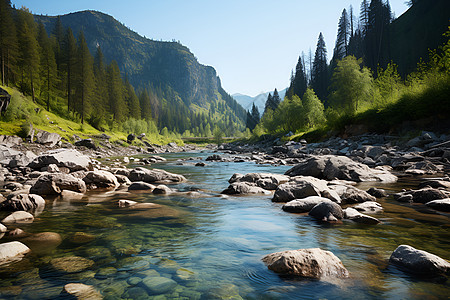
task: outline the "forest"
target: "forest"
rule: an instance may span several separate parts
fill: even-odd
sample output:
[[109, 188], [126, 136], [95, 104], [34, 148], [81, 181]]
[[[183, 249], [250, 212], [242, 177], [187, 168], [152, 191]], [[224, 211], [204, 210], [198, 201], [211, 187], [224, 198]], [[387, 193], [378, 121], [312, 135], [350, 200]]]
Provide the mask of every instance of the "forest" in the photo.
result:
[[[57, 115], [81, 124], [88, 124], [101, 131], [121, 131], [129, 133], [170, 136], [174, 138], [197, 136], [212, 136], [214, 132], [234, 137], [244, 130], [245, 111], [238, 103], [220, 87], [216, 90], [207, 91], [205, 107], [196, 106], [192, 109], [185, 103], [187, 98], [174, 88], [175, 84], [157, 78], [144, 84], [133, 84], [126, 71], [113, 59], [107, 60], [100, 45], [95, 46], [95, 53], [90, 52], [88, 37], [93, 33], [80, 30], [74, 33], [71, 27], [64, 26], [59, 15], [50, 29], [41, 21], [46, 19], [42, 16], [35, 17], [25, 6], [19, 9], [12, 7], [10, 0], [0, 0], [1, 23], [0, 28], [0, 47], [1, 81], [2, 85], [16, 88], [23, 94], [30, 97], [34, 103]], [[34, 106], [13, 105], [1, 119], [6, 122], [21, 120], [31, 123], [40, 123], [39, 118], [32, 119]], [[175, 45], [188, 58], [191, 54], [185, 48], [177, 43], [165, 43]], [[180, 56], [175, 49], [170, 55]]]
[[[267, 134], [295, 134], [299, 135], [310, 132], [342, 131], [346, 125], [357, 123], [366, 125], [368, 131], [377, 132], [386, 132], [402, 122], [435, 116], [443, 120], [448, 120], [450, 103], [448, 97], [450, 89], [450, 31], [444, 33], [443, 40], [448, 41], [419, 60], [412, 66], [401, 65], [402, 70], [416, 69], [408, 74], [399, 72], [392, 49], [394, 42], [393, 30], [395, 23], [388, 1], [376, 0], [362, 0], [359, 18], [355, 17], [353, 8], [343, 9], [339, 22], [336, 42], [330, 63], [327, 58], [327, 50], [322, 32], [319, 35], [314, 55], [310, 54], [308, 60], [303, 52], [291, 76], [290, 85], [285, 98], [282, 102], [276, 90], [269, 94], [262, 117], [256, 106], [247, 112], [247, 128], [257, 137]], [[426, 1], [410, 1], [410, 13], [416, 13], [433, 4]], [[411, 51], [405, 48], [404, 55]]]

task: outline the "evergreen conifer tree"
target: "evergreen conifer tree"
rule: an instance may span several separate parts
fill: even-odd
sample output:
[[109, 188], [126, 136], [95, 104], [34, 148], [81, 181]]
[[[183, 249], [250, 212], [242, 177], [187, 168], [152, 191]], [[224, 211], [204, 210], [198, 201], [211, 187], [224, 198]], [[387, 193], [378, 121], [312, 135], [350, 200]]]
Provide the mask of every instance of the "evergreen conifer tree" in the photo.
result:
[[81, 31], [78, 38], [77, 60], [76, 77], [76, 99], [77, 99], [75, 107], [76, 112], [81, 116], [81, 123], [84, 123], [84, 119], [90, 114], [92, 107], [91, 99], [93, 94], [94, 85], [95, 85], [93, 69], [93, 59], [91, 54], [88, 48], [83, 32]]
[[16, 27], [13, 18], [12, 14], [12, 10], [10, 0], [0, 0], [0, 60], [1, 66], [0, 70], [1, 74], [1, 81], [3, 85], [7, 84], [12, 74], [12, 65], [15, 60], [17, 56], [18, 44], [17, 45]]
[[293, 94], [298, 96], [303, 95], [303, 94], [306, 90], [307, 86], [307, 80], [305, 72], [304, 63], [302, 56], [299, 56], [298, 62], [296, 66], [295, 73], [292, 80], [291, 79], [291, 84], [288, 90], [288, 98], [292, 98]]
[[107, 81], [108, 85], [109, 105], [110, 111], [113, 116], [113, 120], [119, 123], [125, 120], [125, 119], [128, 114], [123, 92], [124, 90], [119, 68], [116, 61], [112, 61], [107, 70]]
[[53, 49], [54, 49], [52, 40], [48, 36], [44, 26], [41, 22], [38, 28], [38, 38], [39, 44], [41, 48], [41, 70], [40, 74], [41, 78], [41, 96], [44, 90], [45, 91], [47, 111], [51, 110], [50, 109], [50, 95], [54, 88], [57, 77], [57, 69], [55, 57]]
[[319, 36], [314, 58], [313, 65], [311, 87], [315, 90], [318, 97], [323, 101], [327, 98], [327, 91], [329, 78], [328, 73], [327, 56], [327, 52], [325, 42], [322, 33], [320, 33]]
[[348, 55], [348, 45], [351, 34], [350, 31], [350, 24], [348, 15], [346, 9], [344, 9], [340, 18], [338, 25], [338, 30], [335, 48], [334, 51], [333, 59], [336, 60], [340, 60], [344, 58], [344, 57]]
[[75, 69], [77, 57], [77, 43], [72, 31], [69, 27], [66, 32], [64, 46], [64, 57], [66, 72], [66, 79], [67, 87], [66, 91], [67, 95], [67, 103], [68, 111], [74, 111], [74, 107], [72, 98], [73, 98]]

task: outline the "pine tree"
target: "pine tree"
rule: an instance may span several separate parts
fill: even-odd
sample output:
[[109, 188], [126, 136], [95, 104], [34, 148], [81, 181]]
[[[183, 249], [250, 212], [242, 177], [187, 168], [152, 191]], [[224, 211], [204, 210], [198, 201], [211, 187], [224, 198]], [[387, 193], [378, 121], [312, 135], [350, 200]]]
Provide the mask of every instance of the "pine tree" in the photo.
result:
[[20, 43], [19, 46], [19, 66], [21, 70], [21, 88], [24, 94], [27, 90], [25, 81], [25, 77], [29, 82], [29, 92], [31, 93], [33, 102], [35, 102], [35, 83], [37, 82], [40, 62], [39, 51], [40, 51], [37, 39], [35, 24], [32, 14], [27, 9], [23, 8], [18, 11], [18, 20], [19, 24], [18, 31], [18, 35]]
[[12, 15], [12, 11], [11, 4], [9, 0], [0, 0], [0, 45], [1, 81], [3, 85], [7, 85], [12, 73], [12, 65], [15, 60], [17, 56], [18, 45], [17, 44], [16, 27]]
[[126, 116], [128, 115], [127, 108], [124, 97], [123, 92], [124, 90], [119, 68], [116, 61], [112, 61], [108, 67], [107, 74], [108, 89], [109, 101], [109, 109], [113, 116], [113, 120], [119, 123], [125, 120]]
[[306, 91], [307, 85], [307, 79], [304, 66], [304, 61], [300, 55], [296, 66], [296, 70], [292, 80], [291, 79], [291, 84], [288, 90], [288, 96], [290, 99], [294, 95], [300, 96], [301, 95]]
[[64, 45], [64, 58], [66, 71], [66, 75], [67, 91], [66, 89], [67, 97], [67, 103], [68, 111], [74, 111], [74, 107], [72, 97], [73, 99], [73, 92], [75, 68], [77, 56], [77, 43], [71, 29], [72, 28], [68, 28], [66, 33]]
[[76, 99], [77, 99], [75, 107], [76, 112], [81, 116], [81, 123], [84, 123], [84, 119], [90, 114], [92, 107], [91, 99], [93, 94], [94, 85], [95, 85], [93, 69], [93, 59], [88, 47], [82, 30], [79, 34], [78, 40], [76, 78]]
[[314, 58], [312, 73], [311, 85], [320, 99], [323, 101], [327, 98], [328, 78], [327, 53], [325, 42], [322, 33], [320, 33], [319, 36]]
[[132, 86], [128, 80], [127, 78], [125, 81], [125, 96], [126, 102], [128, 106], [128, 109], [130, 117], [136, 119], [140, 119], [141, 117], [141, 109], [138, 97], [137, 97], [133, 87]]
[[350, 24], [348, 15], [346, 9], [344, 9], [340, 18], [338, 25], [338, 30], [335, 48], [334, 51], [333, 59], [336, 60], [340, 60], [347, 56], [348, 54], [348, 45], [351, 34], [350, 28]]
[[41, 94], [45, 89], [47, 111], [51, 110], [50, 109], [50, 95], [54, 88], [55, 84], [57, 80], [57, 69], [55, 57], [53, 50], [54, 49], [52, 40], [50, 40], [45, 29], [44, 25], [40, 22], [38, 29], [38, 38], [39, 44], [41, 48], [41, 70], [40, 74], [41, 78]]
[[95, 103], [95, 114], [91, 115], [90, 123], [96, 128], [99, 129], [107, 118], [108, 93], [107, 84], [106, 71], [104, 61], [104, 57], [100, 47], [98, 45], [94, 59], [94, 67], [95, 87], [93, 95], [93, 103]]
[[258, 123], [259, 123], [260, 119], [260, 114], [258, 109], [253, 102], [251, 111], [248, 111], [247, 114], [246, 128], [249, 128], [252, 132]]
[[56, 22], [51, 34], [55, 38], [56, 42], [54, 45], [54, 51], [55, 59], [57, 67], [57, 76], [59, 79], [58, 87], [62, 92], [65, 88], [65, 80], [61, 80], [65, 77], [64, 58], [64, 54], [63, 52], [65, 40], [65, 35], [64, 28], [61, 21], [60, 16], [57, 16]]
[[360, 27], [362, 36], [365, 37], [369, 23], [369, 4], [367, 0], [363, 0], [361, 3], [360, 10], [360, 20], [359, 18], [360, 23]]
[[268, 110], [269, 109], [274, 110], [273, 107], [273, 100], [272, 95], [270, 92], [269, 94], [265, 104], [265, 106], [264, 113], [265, 115]]
[[149, 94], [147, 90], [142, 90], [139, 96], [139, 100], [141, 109], [141, 118], [143, 119], [150, 120], [152, 119], [151, 102]]
[[272, 107], [273, 109], [274, 110], [278, 107], [281, 102], [281, 99], [278, 92], [276, 88], [275, 87], [274, 92], [272, 97], [273, 105]]

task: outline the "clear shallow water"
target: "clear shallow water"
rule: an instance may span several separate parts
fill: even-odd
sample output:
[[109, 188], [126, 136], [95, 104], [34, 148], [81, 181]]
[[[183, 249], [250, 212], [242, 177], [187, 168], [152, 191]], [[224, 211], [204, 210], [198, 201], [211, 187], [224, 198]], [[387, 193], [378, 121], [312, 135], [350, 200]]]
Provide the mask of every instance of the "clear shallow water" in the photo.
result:
[[[399, 244], [408, 244], [448, 259], [450, 255], [449, 215], [436, 214], [422, 206], [401, 205], [390, 198], [380, 201], [386, 211], [376, 216], [384, 222], [376, 226], [365, 226], [347, 222], [335, 225], [320, 224], [307, 215], [284, 213], [280, 204], [272, 203], [269, 196], [246, 196], [223, 198], [218, 195], [228, 185], [227, 181], [233, 173], [265, 172], [284, 173], [289, 167], [260, 165], [249, 162], [239, 163], [208, 162], [206, 167], [194, 167], [196, 160], [185, 161], [183, 165], [177, 165], [177, 159], [193, 157], [206, 157], [211, 153], [182, 153], [165, 155], [169, 162], [152, 166], [184, 175], [189, 181], [172, 187], [185, 191], [199, 189], [203, 196], [187, 195], [156, 196], [148, 193], [128, 193], [124, 190], [113, 193], [92, 193], [86, 199], [69, 201], [60, 199], [48, 200], [45, 211], [32, 224], [20, 227], [28, 232], [35, 233], [48, 231], [60, 233], [64, 242], [55, 249], [33, 249], [34, 253], [22, 261], [0, 269], [0, 298], [35, 299], [56, 298], [66, 283], [79, 282], [92, 285], [108, 299], [347, 299], [376, 299], [380, 298], [403, 299], [447, 299], [450, 292], [450, 284], [417, 279], [389, 265], [386, 260]], [[330, 282], [280, 277], [267, 269], [260, 259], [265, 255], [280, 250], [318, 247], [331, 251], [340, 258], [351, 274], [351, 278]], [[85, 271], [74, 273], [55, 272], [50, 265], [53, 258], [76, 255], [92, 260], [95, 264]], [[156, 276], [170, 278], [178, 284], [173, 290], [155, 296], [142, 281]], [[156, 210], [135, 211], [116, 207], [119, 198], [164, 205]], [[403, 179], [395, 185], [376, 185], [392, 192], [405, 187], [417, 187], [418, 180]], [[69, 242], [75, 232], [84, 232], [95, 237], [91, 242], [83, 244]], [[370, 185], [366, 184], [360, 188], [367, 189]]]

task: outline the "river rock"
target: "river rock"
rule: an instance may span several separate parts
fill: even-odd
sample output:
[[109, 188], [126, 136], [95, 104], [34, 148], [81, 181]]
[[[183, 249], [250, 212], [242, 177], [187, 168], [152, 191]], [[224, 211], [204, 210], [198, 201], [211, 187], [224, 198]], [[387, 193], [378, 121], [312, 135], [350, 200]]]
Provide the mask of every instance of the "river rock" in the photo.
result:
[[359, 204], [353, 207], [355, 209], [360, 212], [367, 213], [378, 213], [382, 211], [383, 211], [382, 205], [378, 203], [373, 201], [368, 201]]
[[387, 171], [378, 169], [371, 169], [366, 165], [356, 162], [349, 158], [344, 156], [323, 155], [310, 158], [306, 161], [295, 166], [286, 172], [285, 175], [292, 176], [296, 176], [300, 175], [305, 176], [311, 176], [323, 179], [330, 180], [337, 179], [354, 181], [358, 182], [367, 181], [396, 182], [397, 178], [396, 176]]
[[9, 242], [0, 244], [0, 265], [2, 265], [10, 262], [13, 261], [21, 260], [25, 254], [26, 254], [31, 251], [30, 250], [27, 246], [22, 243], [17, 241], [12, 241], [14, 242]]
[[445, 199], [450, 196], [444, 191], [440, 190], [426, 187], [418, 190], [412, 190], [398, 193], [394, 194], [394, 199], [401, 202], [405, 202], [426, 203], [434, 200]]
[[238, 195], [253, 194], [264, 194], [268, 195], [272, 193], [259, 187], [254, 184], [243, 182], [237, 182], [230, 184], [226, 189], [221, 192], [223, 194], [233, 195], [240, 194]]
[[299, 176], [293, 178], [287, 183], [279, 185], [274, 194], [272, 201], [277, 202], [286, 202], [290, 201], [294, 199], [300, 199], [305, 198], [311, 196], [315, 196], [324, 197], [339, 203], [341, 200], [340, 196], [329, 188], [326, 181], [322, 180], [309, 176]]
[[134, 190], [149, 190], [150, 192], [154, 190], [155, 188], [155, 186], [149, 183], [143, 182], [144, 181], [139, 181], [137, 182], [133, 182], [128, 188], [129, 191]]
[[45, 253], [52, 249], [56, 248], [61, 244], [62, 240], [61, 236], [57, 233], [53, 232], [43, 232], [34, 234], [25, 237], [19, 240], [28, 246], [28, 247], [32, 249], [33, 253]]
[[362, 214], [354, 208], [349, 207], [344, 210], [344, 217], [358, 223], [373, 225], [380, 223], [378, 219]]
[[269, 254], [262, 259], [269, 269], [277, 273], [285, 275], [291, 275], [317, 279], [323, 279], [327, 277], [341, 278], [345, 278], [349, 277], [349, 273], [342, 263], [339, 258], [335, 256], [332, 252], [323, 250], [319, 248], [291, 250]]
[[448, 190], [450, 190], [450, 181], [440, 180], [428, 180], [420, 183], [418, 188], [420, 189], [422, 188], [429, 187], [437, 189], [442, 188]]
[[142, 167], [138, 167], [131, 171], [128, 177], [132, 182], [139, 181], [143, 181], [148, 183], [161, 182], [167, 182], [165, 181], [174, 182], [182, 182], [187, 181], [185, 177], [181, 175], [171, 173], [164, 170], [154, 169], [150, 170]]
[[382, 189], [372, 187], [368, 190], [367, 191], [368, 194], [377, 198], [381, 198], [386, 197], [388, 196], [386, 191]]
[[129, 207], [137, 204], [139, 203], [135, 201], [122, 199], [118, 201], [118, 206], [121, 207]]
[[7, 227], [0, 223], [0, 233], [4, 233], [7, 232]]
[[250, 173], [243, 175], [236, 173], [230, 178], [229, 183], [240, 182], [247, 182], [254, 183], [258, 186], [267, 190], [274, 190], [281, 184], [286, 183], [291, 179], [287, 176], [278, 174], [264, 173]]
[[93, 140], [89, 138], [90, 139], [83, 139], [79, 141], [75, 142], [75, 146], [83, 146], [87, 148], [96, 150], [97, 148], [97, 147], [93, 141]]
[[407, 245], [400, 245], [392, 254], [389, 260], [390, 262], [403, 268], [408, 271], [419, 275], [434, 276], [446, 275], [450, 274], [450, 263], [447, 261], [435, 255], [425, 251], [416, 249], [411, 246]]
[[91, 234], [82, 232], [76, 232], [76, 233], [69, 237], [67, 241], [70, 243], [78, 245], [86, 244], [92, 242], [94, 239], [95, 241], [95, 236]]
[[65, 285], [62, 294], [67, 294], [74, 298], [74, 299], [85, 300], [89, 299], [90, 300], [99, 300], [103, 299], [103, 297], [93, 286], [87, 285], [80, 283], [70, 283]]
[[73, 176], [68, 174], [60, 173], [51, 173], [49, 174], [45, 174], [40, 176], [34, 185], [30, 188], [30, 193], [41, 195], [51, 195], [60, 194], [62, 190], [70, 190], [75, 192], [82, 193], [86, 192], [86, 185], [84, 181]]
[[91, 159], [87, 156], [82, 154], [78, 151], [73, 149], [58, 149], [56, 150], [49, 151], [35, 158], [28, 166], [34, 169], [40, 170], [42, 167], [46, 167], [50, 164], [55, 164], [59, 167], [66, 167], [72, 171], [85, 170], [89, 170], [93, 169]]
[[0, 203], [0, 210], [13, 211], [29, 211], [42, 210], [45, 206], [45, 200], [41, 196], [33, 194], [12, 194], [11, 197], [8, 197], [7, 200]]
[[152, 192], [154, 194], [165, 194], [167, 195], [173, 193], [173, 190], [166, 186], [161, 184], [155, 187]]
[[299, 213], [308, 212], [316, 205], [322, 202], [327, 202], [327, 201], [331, 202], [331, 200], [327, 198], [316, 196], [311, 196], [301, 199], [297, 199], [290, 201], [282, 206], [282, 209], [287, 212], [295, 213]]
[[41, 130], [35, 135], [36, 139], [36, 142], [42, 144], [46, 146], [51, 147], [55, 146], [61, 139], [61, 137], [60, 135], [56, 133], [52, 133], [45, 131]]
[[91, 260], [82, 257], [76, 256], [69, 256], [67, 257], [55, 258], [50, 261], [50, 265], [57, 271], [67, 273], [75, 273], [83, 271], [93, 266], [94, 262]]
[[222, 157], [216, 154], [214, 154], [212, 155], [207, 157], [206, 160], [207, 161], [222, 161]]
[[89, 188], [108, 188], [113, 189], [118, 188], [119, 184], [116, 177], [111, 173], [107, 171], [101, 170], [97, 170], [95, 171], [91, 171], [87, 173], [83, 180]]
[[335, 222], [343, 218], [344, 216], [342, 209], [339, 205], [333, 202], [321, 202], [313, 207], [309, 213], [311, 216], [319, 220], [327, 222]]
[[142, 284], [154, 295], [164, 294], [169, 292], [173, 290], [177, 285], [177, 284], [174, 280], [164, 277], [148, 277], [143, 279]]
[[356, 188], [352, 186], [347, 186], [344, 193], [340, 195], [342, 199], [345, 203], [362, 203], [368, 201], [373, 201], [371, 202], [377, 201], [375, 197], [362, 190]]
[[446, 198], [446, 199], [435, 200], [425, 203], [425, 205], [439, 211], [450, 212], [450, 198]]
[[6, 217], [2, 220], [2, 223], [8, 224], [23, 223], [32, 223], [34, 219], [34, 216], [31, 214], [27, 212], [23, 211], [16, 211]]
[[115, 174], [113, 175], [115, 176], [117, 180], [120, 185], [128, 186], [131, 185], [131, 181], [129, 180], [127, 176], [123, 175]]

